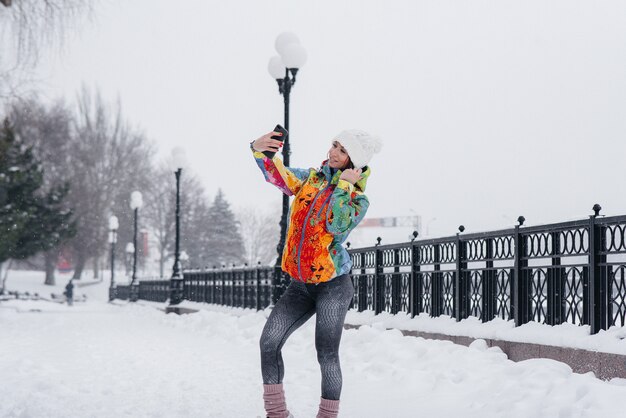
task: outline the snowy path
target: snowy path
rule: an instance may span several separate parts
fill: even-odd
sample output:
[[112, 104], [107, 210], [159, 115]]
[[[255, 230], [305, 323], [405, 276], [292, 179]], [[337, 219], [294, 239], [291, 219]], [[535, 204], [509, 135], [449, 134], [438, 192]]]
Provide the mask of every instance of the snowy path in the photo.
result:
[[[98, 302], [90, 302], [70, 308], [50, 303], [14, 301], [0, 304], [0, 417], [262, 417], [260, 366], [257, 342], [267, 314], [215, 307], [216, 311], [182, 316], [168, 315], [146, 306], [114, 306]], [[341, 416], [393, 418], [426, 416], [431, 417], [623, 417], [623, 400], [626, 396], [625, 381], [617, 379], [610, 383], [597, 380], [590, 375], [573, 374], [567, 365], [549, 360], [536, 360], [514, 363], [496, 349], [485, 350], [479, 343], [468, 349], [448, 342], [429, 341], [367, 326], [344, 332], [341, 349], [344, 377]], [[319, 375], [313, 343], [313, 320], [304, 326], [285, 345], [286, 376], [285, 381], [288, 403], [296, 418], [314, 418], [319, 397]], [[35, 307], [43, 312], [18, 312], [10, 306], [25, 310]]]

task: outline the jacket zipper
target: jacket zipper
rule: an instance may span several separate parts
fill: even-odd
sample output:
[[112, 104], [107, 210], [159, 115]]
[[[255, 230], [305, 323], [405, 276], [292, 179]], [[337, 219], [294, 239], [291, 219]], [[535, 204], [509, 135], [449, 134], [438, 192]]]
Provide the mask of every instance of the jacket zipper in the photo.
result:
[[[328, 205], [330, 198], [331, 200], [332, 194], [331, 192], [329, 195], [323, 203], [318, 213], [318, 215], [321, 215], [327, 205]], [[318, 216], [319, 219], [321, 219], [321, 216]]]

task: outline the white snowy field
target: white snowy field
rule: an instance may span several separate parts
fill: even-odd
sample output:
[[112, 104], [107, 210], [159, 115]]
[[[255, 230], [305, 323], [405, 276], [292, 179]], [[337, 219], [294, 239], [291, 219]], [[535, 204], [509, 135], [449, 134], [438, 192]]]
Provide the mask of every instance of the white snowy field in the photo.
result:
[[[102, 285], [86, 286], [94, 296], [72, 307], [44, 301], [0, 301], [0, 417], [262, 417], [260, 359], [257, 341], [269, 311], [260, 312], [212, 306], [198, 313], [180, 316], [164, 314], [151, 304], [142, 305], [123, 302], [113, 305], [105, 302], [106, 281]], [[626, 381], [619, 378], [606, 383], [589, 374], [574, 374], [566, 364], [543, 359], [513, 363], [498, 349], [488, 349], [481, 339], [468, 348], [450, 343], [403, 336], [396, 330], [385, 331], [381, 323], [344, 331], [340, 352], [344, 379], [340, 416], [345, 417], [484, 417], [623, 417], [625, 413]], [[318, 403], [320, 380], [314, 346], [314, 320], [310, 321], [289, 338], [283, 351], [286, 365], [285, 385], [289, 408], [296, 418], [314, 417]]]

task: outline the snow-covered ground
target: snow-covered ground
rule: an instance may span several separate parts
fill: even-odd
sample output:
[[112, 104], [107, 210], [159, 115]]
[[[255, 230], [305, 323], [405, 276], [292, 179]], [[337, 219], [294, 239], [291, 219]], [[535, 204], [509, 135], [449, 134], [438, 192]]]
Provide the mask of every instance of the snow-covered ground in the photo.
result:
[[[87, 302], [70, 307], [47, 301], [9, 301], [0, 303], [0, 417], [262, 417], [260, 361], [258, 340], [268, 313], [214, 306], [191, 315], [166, 315], [151, 304], [106, 303], [106, 281], [101, 284], [79, 288], [91, 294]], [[347, 417], [495, 417], [623, 417], [626, 380], [599, 381], [591, 374], [574, 374], [566, 364], [544, 359], [512, 362], [497, 348], [488, 349], [481, 339], [469, 347], [405, 336], [396, 330], [385, 330], [382, 322], [343, 332], [341, 350], [344, 384], [340, 416]], [[296, 418], [314, 417], [319, 399], [320, 380], [314, 347], [314, 323], [312, 319], [289, 339], [284, 348], [286, 368], [285, 384], [289, 406]], [[32, 279], [20, 276], [21, 288]]]

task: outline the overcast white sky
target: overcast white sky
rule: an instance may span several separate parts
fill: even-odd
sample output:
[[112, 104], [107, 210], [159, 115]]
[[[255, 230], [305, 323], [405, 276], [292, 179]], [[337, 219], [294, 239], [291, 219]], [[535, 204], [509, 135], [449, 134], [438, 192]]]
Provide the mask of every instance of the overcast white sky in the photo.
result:
[[371, 161], [372, 173], [367, 192], [371, 202], [369, 216], [422, 215], [425, 223], [436, 216], [430, 227], [432, 235], [450, 235], [463, 223], [469, 232], [511, 226], [518, 215], [525, 215], [528, 225], [587, 217], [594, 203], [600, 203], [607, 215], [626, 214], [626, 1], [437, 1], [327, 0], [310, 1], [100, 0], [96, 6], [93, 20], [67, 40], [65, 53], [40, 62], [47, 95], [73, 98], [82, 83], [100, 88], [106, 99], [120, 98], [126, 116], [159, 145], [159, 154], [166, 157], [174, 146], [184, 146], [192, 168], [212, 196], [220, 186], [235, 206], [278, 204], [280, 193], [265, 183], [248, 150], [248, 143], [283, 121], [283, 101], [266, 69], [277, 34], [286, 30], [296, 32], [310, 55], [291, 94], [292, 166], [317, 166], [324, 158], [334, 135], [344, 128], [361, 128], [382, 135], [385, 148]]

